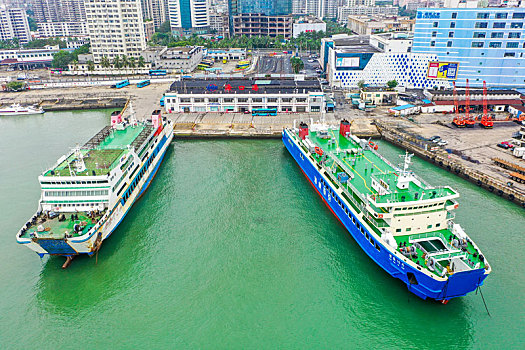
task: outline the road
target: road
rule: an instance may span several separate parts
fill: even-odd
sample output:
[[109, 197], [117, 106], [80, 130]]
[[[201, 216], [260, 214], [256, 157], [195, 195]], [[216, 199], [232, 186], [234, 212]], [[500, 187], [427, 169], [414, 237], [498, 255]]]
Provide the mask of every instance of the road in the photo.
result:
[[292, 67], [290, 61], [290, 55], [270, 56], [263, 55], [258, 57], [256, 68], [254, 72], [256, 74], [293, 74]]

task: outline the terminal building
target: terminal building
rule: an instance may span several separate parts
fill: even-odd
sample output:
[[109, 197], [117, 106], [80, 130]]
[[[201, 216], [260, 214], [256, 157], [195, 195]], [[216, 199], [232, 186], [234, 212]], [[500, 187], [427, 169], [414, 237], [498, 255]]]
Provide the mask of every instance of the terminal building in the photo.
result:
[[147, 62], [151, 63], [152, 68], [159, 69], [167, 69], [173, 72], [182, 73], [189, 73], [195, 70], [200, 62], [202, 61], [203, 55], [203, 48], [199, 46], [176, 47], [170, 48], [163, 46], [157, 47], [149, 47], [140, 54], [144, 59]]
[[481, 87], [485, 80], [488, 87], [511, 88], [525, 88], [525, 8], [506, 8], [427, 8], [418, 10], [416, 20], [414, 35], [413, 52], [419, 54], [434, 55], [442, 62], [453, 62], [458, 64], [457, 84], [465, 85], [468, 78], [471, 86]]
[[407, 33], [386, 33], [367, 36], [357, 36], [339, 35], [322, 39], [320, 59], [321, 65], [326, 74], [326, 78], [331, 86], [343, 88], [356, 88], [359, 82], [363, 81], [365, 85], [372, 87], [384, 87], [388, 81], [397, 80], [399, 87], [412, 88], [447, 88], [451, 86], [450, 79], [429, 78], [429, 67], [439, 59], [436, 54], [412, 53], [412, 37]]
[[168, 113], [185, 112], [229, 112], [252, 113], [258, 110], [270, 110], [276, 112], [320, 112], [326, 108], [325, 96], [317, 79], [310, 79], [300, 80], [300, 75], [294, 79], [273, 79], [261, 80], [245, 78], [219, 79], [185, 79], [174, 82], [164, 96], [165, 108]]

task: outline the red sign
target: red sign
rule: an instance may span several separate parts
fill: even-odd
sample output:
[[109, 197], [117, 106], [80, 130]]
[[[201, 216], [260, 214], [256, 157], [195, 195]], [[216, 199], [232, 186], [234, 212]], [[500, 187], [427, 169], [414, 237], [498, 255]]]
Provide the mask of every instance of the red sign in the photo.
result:
[[226, 92], [227, 90], [229, 93], [232, 89], [231, 85], [230, 84], [226, 84], [224, 88]]
[[245, 88], [245, 86], [239, 86], [239, 90], [244, 90]]
[[252, 91], [258, 91], [259, 89], [257, 85], [258, 84], [254, 84], [253, 86], [252, 84]]

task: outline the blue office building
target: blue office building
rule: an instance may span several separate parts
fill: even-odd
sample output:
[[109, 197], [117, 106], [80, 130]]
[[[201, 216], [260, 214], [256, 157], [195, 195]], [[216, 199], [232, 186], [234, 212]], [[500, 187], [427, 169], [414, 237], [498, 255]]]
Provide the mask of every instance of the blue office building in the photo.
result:
[[251, 13], [262, 14], [270, 16], [281, 15], [288, 15], [292, 13], [292, 0], [233, 0], [237, 5], [237, 13]]
[[500, 88], [525, 88], [525, 8], [480, 8], [464, 9], [424, 8], [417, 11], [412, 52], [417, 53], [436, 54], [440, 62], [458, 62], [457, 84], [464, 86], [468, 78], [471, 86], [482, 86], [484, 80], [489, 87]]

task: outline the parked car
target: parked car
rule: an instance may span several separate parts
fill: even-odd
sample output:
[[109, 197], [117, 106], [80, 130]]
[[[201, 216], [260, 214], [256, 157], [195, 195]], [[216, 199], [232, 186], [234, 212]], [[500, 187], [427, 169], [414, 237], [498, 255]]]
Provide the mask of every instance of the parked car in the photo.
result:
[[448, 144], [448, 141], [444, 140], [442, 140], [437, 143], [439, 146], [444, 146]]
[[497, 145], [497, 146], [502, 148], [504, 149], [508, 149], [510, 148], [508, 144], [500, 143], [498, 144]]
[[506, 148], [510, 148], [511, 149], [515, 147], [513, 144], [507, 141], [504, 141], [500, 143], [509, 146]]
[[438, 137], [434, 139], [433, 138], [432, 142], [437, 144], [438, 143], [442, 140], [440, 139], [442, 138]]
[[436, 136], [433, 136], [429, 138], [428, 137], [428, 141], [433, 141], [437, 139], [441, 139], [440, 136], [434, 135]]
[[311, 63], [315, 62], [315, 60], [313, 59], [308, 59], [308, 62]]

